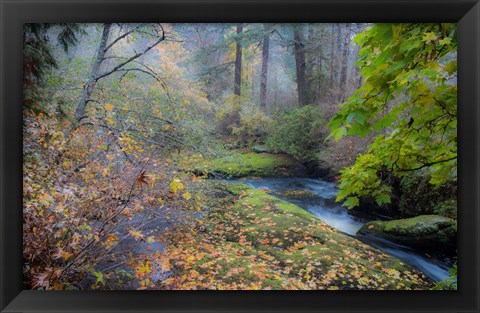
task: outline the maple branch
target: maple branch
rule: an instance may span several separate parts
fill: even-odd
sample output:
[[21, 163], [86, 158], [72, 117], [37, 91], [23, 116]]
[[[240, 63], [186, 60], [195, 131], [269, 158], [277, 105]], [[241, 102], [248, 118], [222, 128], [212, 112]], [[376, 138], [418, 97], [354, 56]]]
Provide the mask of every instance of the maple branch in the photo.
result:
[[405, 172], [414, 171], [427, 167], [437, 164], [451, 161], [457, 159], [457, 156], [455, 156], [448, 159], [440, 160], [439, 160], [432, 162], [426, 163], [422, 165], [415, 168], [406, 169], [398, 168], [397, 171]]

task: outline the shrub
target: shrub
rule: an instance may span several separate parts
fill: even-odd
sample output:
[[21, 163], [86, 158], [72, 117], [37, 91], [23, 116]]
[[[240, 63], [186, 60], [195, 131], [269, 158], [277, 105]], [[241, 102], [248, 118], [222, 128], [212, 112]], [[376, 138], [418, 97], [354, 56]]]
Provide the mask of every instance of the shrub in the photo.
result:
[[301, 161], [310, 161], [316, 159], [324, 141], [324, 134], [322, 130], [323, 122], [323, 117], [317, 106], [313, 105], [308, 105], [283, 112], [279, 117], [275, 119], [270, 130], [270, 135], [266, 140], [266, 144], [269, 149], [275, 152], [284, 152], [289, 154]]
[[231, 136], [235, 138], [235, 143], [240, 146], [250, 145], [263, 142], [272, 121], [255, 105], [251, 103], [243, 101], [240, 97], [231, 95], [227, 98], [222, 109], [217, 112], [216, 117], [218, 133], [224, 136]]
[[429, 183], [430, 178], [429, 175], [421, 175], [412, 173], [412, 174], [405, 176], [401, 179], [400, 194], [400, 211], [403, 216], [414, 216], [424, 214], [431, 214], [433, 213], [456, 219], [456, 213], [457, 209], [456, 202], [456, 183], [450, 182], [438, 187], [436, 187]]

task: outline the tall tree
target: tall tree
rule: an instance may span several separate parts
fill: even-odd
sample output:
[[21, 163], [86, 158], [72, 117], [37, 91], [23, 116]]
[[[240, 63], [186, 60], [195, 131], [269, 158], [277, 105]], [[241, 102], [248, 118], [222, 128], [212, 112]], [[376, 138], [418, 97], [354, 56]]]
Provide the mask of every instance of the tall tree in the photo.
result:
[[267, 96], [268, 74], [269, 47], [270, 34], [267, 32], [269, 27], [265, 25], [265, 34], [263, 38], [262, 53], [262, 63], [261, 72], [260, 95], [260, 106], [263, 111], [265, 111], [266, 105]]
[[293, 31], [294, 37], [295, 58], [296, 68], [296, 77], [297, 85], [298, 101], [301, 106], [308, 104], [307, 91], [306, 66], [305, 57], [305, 45], [303, 31], [303, 27], [299, 25], [300, 26], [295, 26]]
[[310, 23], [308, 26], [308, 37], [306, 41], [306, 47], [305, 49], [306, 59], [307, 89], [307, 95], [309, 103], [313, 103], [322, 98], [322, 91], [324, 87], [324, 73], [323, 63], [326, 57], [324, 52], [326, 48], [326, 42], [324, 32], [325, 25]]
[[105, 55], [106, 51], [106, 46], [108, 41], [111, 25], [110, 23], [105, 23], [103, 27], [102, 35], [100, 43], [97, 49], [96, 55], [89, 78], [87, 84], [84, 86], [82, 94], [76, 109], [75, 116], [75, 120], [78, 122], [85, 117], [86, 111], [86, 105], [89, 99], [97, 77], [100, 67]]
[[350, 45], [351, 27], [352, 27], [351, 23], [347, 23], [346, 26], [346, 31], [344, 35], [343, 53], [342, 60], [342, 65], [340, 79], [340, 85], [342, 88], [341, 99], [339, 100], [344, 101], [347, 81], [347, 72], [349, 60]]
[[243, 31], [243, 24], [241, 23], [237, 25], [236, 51], [235, 66], [235, 73], [234, 94], [240, 97], [241, 93], [241, 89], [242, 71], [242, 48], [240, 36]]

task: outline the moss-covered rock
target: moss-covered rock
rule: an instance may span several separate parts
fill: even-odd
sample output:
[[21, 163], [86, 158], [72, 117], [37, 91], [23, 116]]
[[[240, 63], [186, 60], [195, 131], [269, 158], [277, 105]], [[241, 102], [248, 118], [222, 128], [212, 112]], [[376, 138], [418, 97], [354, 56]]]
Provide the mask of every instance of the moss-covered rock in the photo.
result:
[[423, 215], [412, 218], [386, 221], [375, 221], [367, 223], [358, 231], [359, 234], [366, 235], [374, 235], [409, 246], [426, 250], [450, 254], [454, 254], [457, 246], [456, 242], [457, 226], [455, 220], [445, 217], [437, 215]]
[[[198, 227], [189, 232], [182, 228], [180, 237], [175, 237], [167, 250], [173, 267], [178, 274], [175, 278], [172, 288], [177, 289], [382, 289], [406, 290], [411, 289], [429, 289], [434, 285], [431, 281], [400, 261], [332, 228], [301, 208], [260, 191], [241, 184], [232, 184], [208, 181], [202, 188], [209, 202], [208, 206], [213, 208], [199, 223]], [[222, 195], [223, 199], [215, 199], [212, 195]], [[207, 192], [208, 188], [213, 188], [213, 192]], [[215, 205], [218, 200], [222, 205]]]
[[289, 199], [295, 200], [298, 199], [311, 199], [318, 198], [319, 196], [312, 192], [307, 190], [287, 190], [282, 192], [276, 191], [268, 191], [267, 193], [284, 198]]
[[204, 161], [194, 167], [194, 172], [210, 176], [219, 177], [236, 178], [252, 176], [271, 177], [303, 176], [305, 169], [301, 164], [288, 155], [263, 153], [242, 153], [230, 152], [229, 155], [219, 158]]

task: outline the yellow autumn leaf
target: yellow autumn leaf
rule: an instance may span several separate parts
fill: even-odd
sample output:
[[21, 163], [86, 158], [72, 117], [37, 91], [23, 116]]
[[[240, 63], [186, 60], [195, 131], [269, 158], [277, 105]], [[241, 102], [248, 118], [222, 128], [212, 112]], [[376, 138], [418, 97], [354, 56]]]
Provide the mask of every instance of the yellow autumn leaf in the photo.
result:
[[147, 238], [147, 242], [150, 243], [156, 242], [155, 241], [155, 237], [154, 236], [150, 236]]
[[191, 199], [192, 196], [191, 195], [189, 192], [185, 192], [183, 195], [183, 197], [186, 201], [187, 200]]
[[113, 245], [114, 244], [118, 241], [118, 236], [117, 238], [116, 234], [109, 234], [106, 239], [106, 243], [109, 245]]
[[150, 261], [148, 260], [146, 260], [144, 264], [141, 263], [137, 265], [136, 270], [136, 277], [145, 275], [143, 274], [148, 274], [150, 271]]
[[112, 111], [114, 107], [114, 106], [110, 104], [107, 104], [104, 106], [105, 110], [110, 111]]
[[65, 251], [62, 251], [61, 256], [62, 254], [62, 258], [66, 261], [72, 257], [73, 255], [73, 253], [69, 253]]
[[114, 123], [114, 121], [113, 120], [109, 118], [105, 118], [106, 121], [111, 125], [115, 124]]
[[164, 131], [168, 131], [170, 129], [170, 125], [165, 125], [163, 128]]
[[139, 230], [135, 231], [136, 230], [129, 230], [129, 234], [137, 240], [144, 238], [144, 237], [143, 233]]
[[177, 190], [183, 190], [184, 188], [183, 182], [182, 184], [180, 181], [181, 180], [175, 179], [169, 185], [173, 192], [176, 193], [179, 191]]

